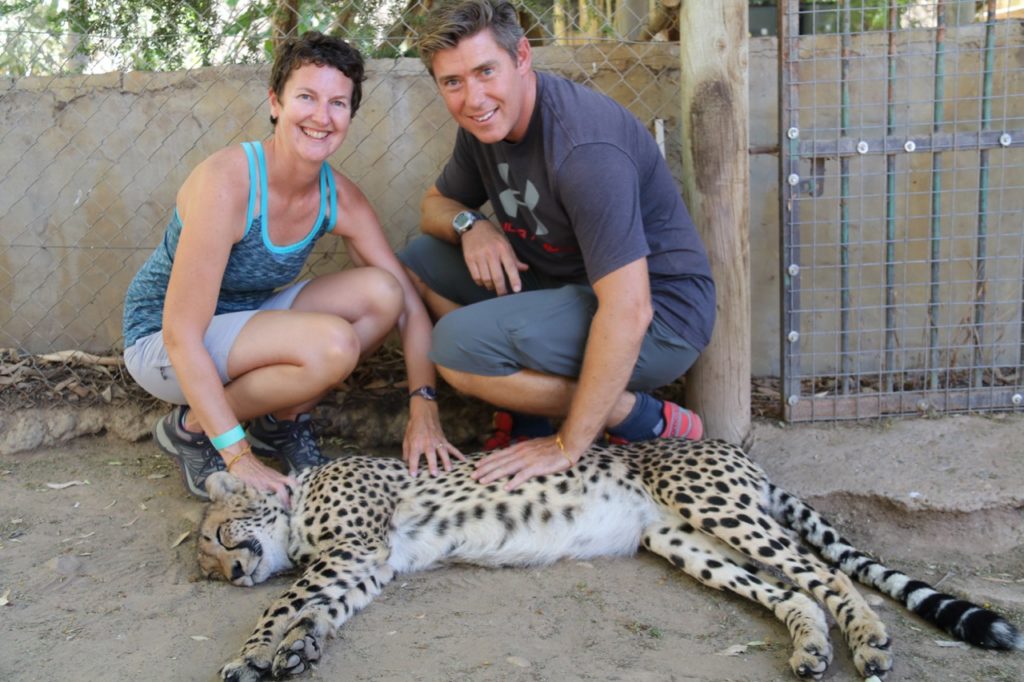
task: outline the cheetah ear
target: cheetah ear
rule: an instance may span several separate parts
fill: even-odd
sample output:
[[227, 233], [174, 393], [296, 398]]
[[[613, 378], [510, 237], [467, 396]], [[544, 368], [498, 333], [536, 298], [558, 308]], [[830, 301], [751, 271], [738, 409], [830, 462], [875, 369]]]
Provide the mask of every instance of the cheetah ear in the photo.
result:
[[205, 488], [212, 502], [220, 502], [232, 495], [240, 494], [245, 490], [246, 486], [244, 482], [227, 472], [214, 472], [205, 480]]

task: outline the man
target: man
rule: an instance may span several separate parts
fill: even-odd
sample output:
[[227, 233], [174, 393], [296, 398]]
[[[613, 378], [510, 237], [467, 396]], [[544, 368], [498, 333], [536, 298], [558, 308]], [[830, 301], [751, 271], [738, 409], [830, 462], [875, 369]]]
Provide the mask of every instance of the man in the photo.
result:
[[[475, 477], [484, 484], [510, 476], [509, 490], [533, 476], [569, 469], [602, 433], [617, 442], [679, 436], [700, 438], [703, 430], [698, 415], [646, 392], [672, 382], [688, 369], [709, 340], [715, 315], [714, 289], [706, 254], [667, 166], [650, 134], [634, 116], [609, 98], [567, 80], [533, 71], [531, 50], [512, 5], [504, 0], [466, 0], [434, 9], [418, 44], [421, 56], [459, 128], [453, 154], [420, 205], [423, 233], [399, 254], [436, 319], [432, 356], [445, 380], [456, 389], [512, 411], [511, 436], [541, 436], [497, 450], [479, 462]], [[494, 223], [476, 210], [488, 200], [497, 216]], [[547, 418], [565, 418], [556, 433]]]

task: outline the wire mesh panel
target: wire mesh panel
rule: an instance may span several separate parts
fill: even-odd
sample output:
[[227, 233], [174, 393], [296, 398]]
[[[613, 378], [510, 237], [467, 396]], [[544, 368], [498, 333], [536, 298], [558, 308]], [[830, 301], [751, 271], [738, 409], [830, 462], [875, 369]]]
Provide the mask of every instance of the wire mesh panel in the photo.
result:
[[840, 0], [833, 2], [784, 1], [780, 37], [781, 224], [783, 388], [786, 418], [793, 420], [861, 418], [892, 414], [1014, 409], [1022, 403], [1022, 277], [1024, 270], [1024, 71], [1019, 56], [1024, 37], [1021, 22], [1009, 16], [1007, 3], [927, 0]]
[[[177, 188], [200, 161], [223, 146], [269, 136], [267, 85], [273, 48], [284, 36], [314, 28], [342, 36], [359, 46], [368, 60], [363, 102], [333, 163], [365, 191], [396, 248], [418, 232], [419, 202], [450, 153], [456, 129], [424, 67], [415, 56], [414, 39], [432, 0], [327, 1], [195, 0], [185, 3], [160, 0], [25, 0], [0, 7], [0, 277], [0, 345], [13, 357], [74, 348], [98, 354], [120, 349], [123, 295], [132, 276], [160, 240], [174, 207]], [[674, 15], [662, 2], [532, 0], [521, 5], [521, 18], [534, 49], [534, 66], [580, 81], [619, 100], [664, 140], [670, 166], [679, 173], [678, 56]], [[322, 240], [302, 277], [346, 266], [350, 262], [339, 239]], [[0, 389], [18, 383], [0, 374]]]

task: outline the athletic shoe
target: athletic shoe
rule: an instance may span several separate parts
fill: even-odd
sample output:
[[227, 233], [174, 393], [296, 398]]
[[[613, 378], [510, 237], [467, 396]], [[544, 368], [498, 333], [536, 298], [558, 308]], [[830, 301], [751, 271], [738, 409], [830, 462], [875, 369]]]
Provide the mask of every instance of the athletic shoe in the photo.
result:
[[483, 451], [489, 451], [507, 447], [513, 444], [536, 438], [553, 435], [557, 432], [548, 418], [529, 414], [504, 411], [496, 411], [493, 417], [493, 423], [494, 431], [491, 436], [484, 440]]
[[280, 459], [288, 465], [290, 475], [294, 475], [310, 467], [326, 464], [331, 460], [322, 455], [318, 446], [311, 416], [307, 413], [298, 416], [296, 420], [276, 420], [265, 416], [252, 421], [246, 435], [253, 452], [258, 455], [270, 456]]
[[205, 487], [205, 479], [214, 472], [227, 470], [223, 458], [205, 435], [192, 433], [184, 429], [183, 422], [186, 406], [178, 406], [155, 424], [153, 431], [154, 439], [159, 447], [178, 465], [184, 484], [189, 493], [203, 500], [209, 500]]
[[[662, 416], [664, 426], [657, 438], [684, 438], [690, 440], [700, 440], [703, 436], [703, 428], [701, 419], [696, 413], [667, 400], [663, 401]], [[608, 443], [614, 445], [624, 445], [632, 442], [622, 437], [606, 433], [605, 437]]]
[[666, 425], [658, 438], [683, 438], [691, 440], [700, 440], [703, 436], [703, 426], [700, 417], [692, 411], [666, 400], [663, 404], [662, 416]]

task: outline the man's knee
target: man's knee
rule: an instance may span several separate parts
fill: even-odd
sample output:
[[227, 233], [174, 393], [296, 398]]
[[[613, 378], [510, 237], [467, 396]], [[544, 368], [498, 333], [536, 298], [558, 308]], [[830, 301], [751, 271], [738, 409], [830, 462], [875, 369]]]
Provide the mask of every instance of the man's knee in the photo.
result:
[[509, 374], [516, 369], [511, 346], [511, 341], [500, 325], [486, 322], [482, 323], [473, 306], [467, 306], [455, 310], [441, 318], [436, 324], [433, 332], [431, 358], [439, 367], [443, 377], [448, 381], [445, 372], [460, 372], [477, 375], [494, 376]]
[[462, 393], [469, 393], [468, 389], [470, 383], [469, 379], [473, 376], [461, 371], [442, 365], [438, 364], [437, 369], [438, 373], [447, 385]]

